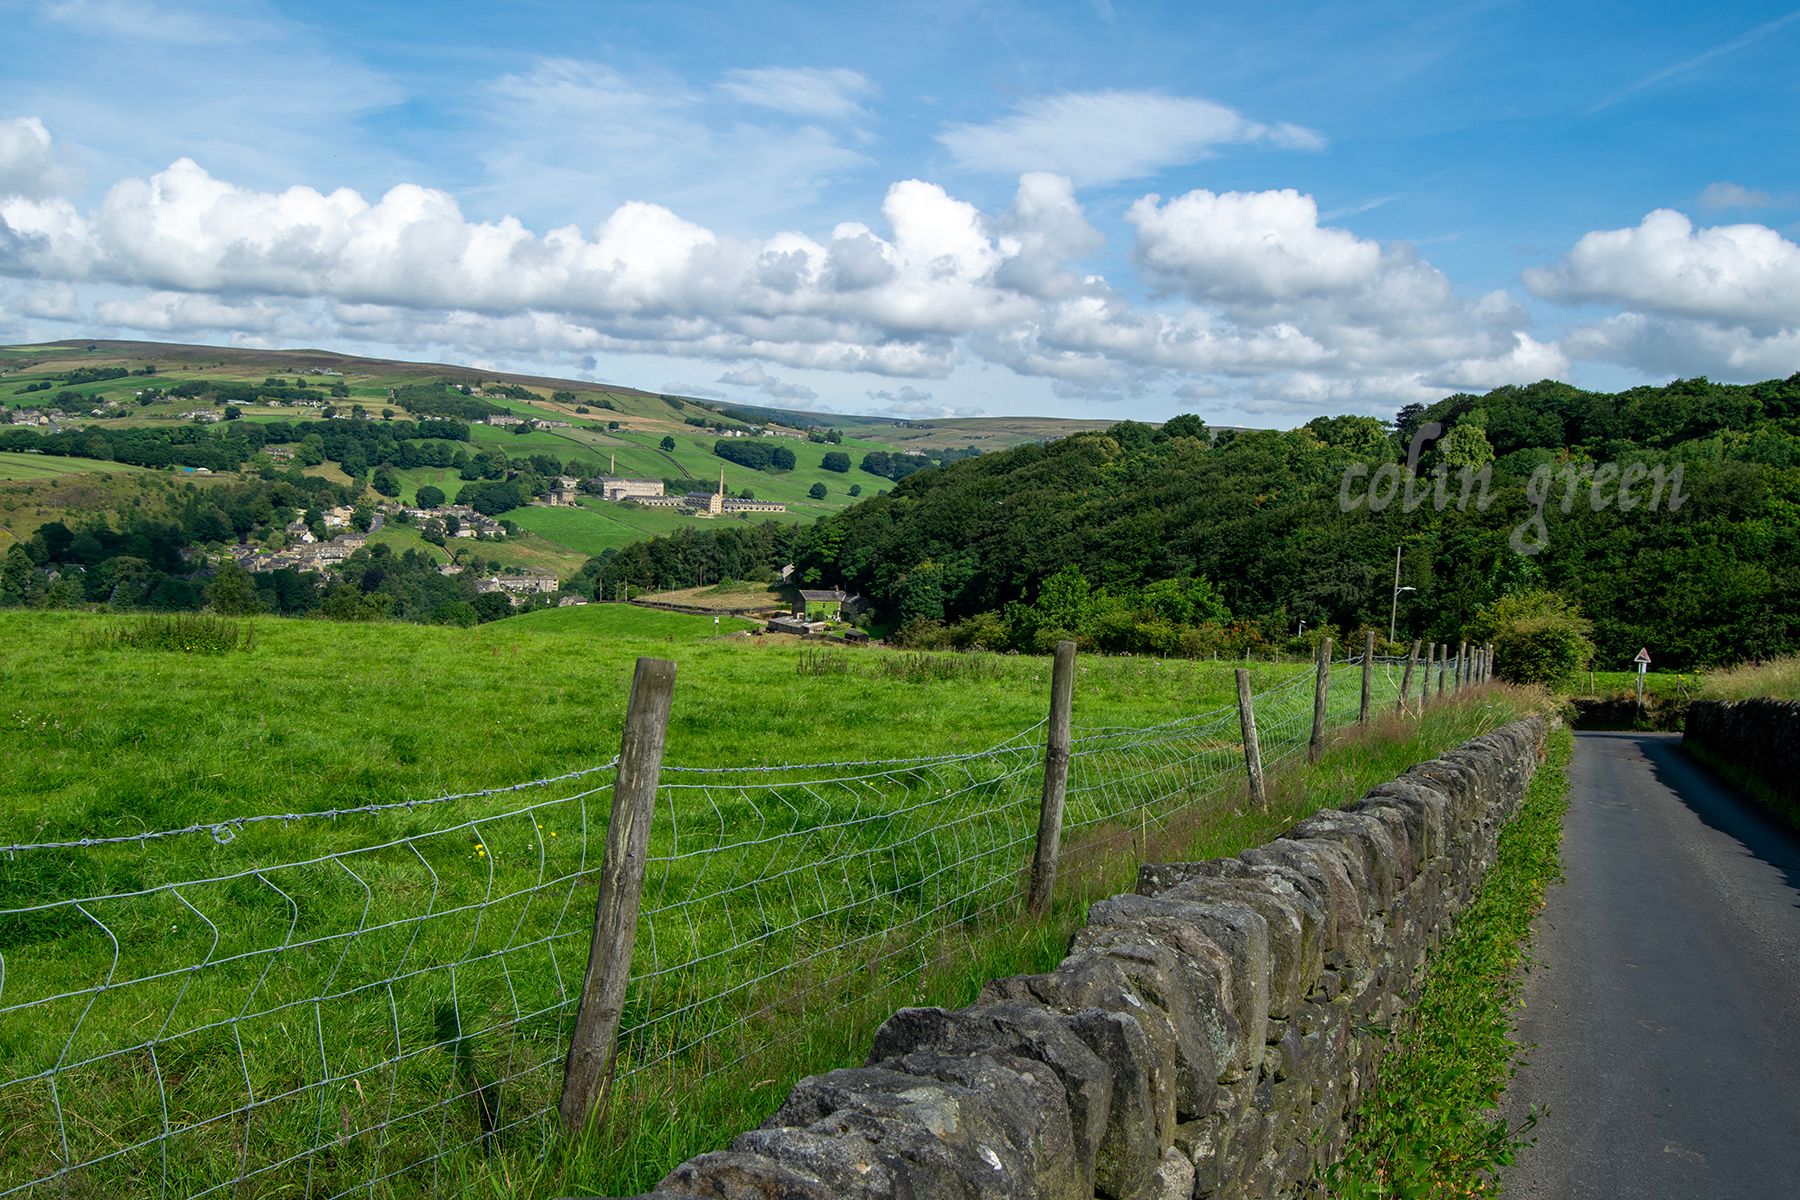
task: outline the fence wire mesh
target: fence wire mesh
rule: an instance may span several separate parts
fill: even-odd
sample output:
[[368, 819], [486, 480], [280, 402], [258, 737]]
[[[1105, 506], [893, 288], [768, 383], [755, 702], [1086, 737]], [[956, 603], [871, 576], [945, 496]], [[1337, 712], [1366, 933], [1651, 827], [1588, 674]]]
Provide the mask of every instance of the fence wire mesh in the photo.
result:
[[[0, 1194], [343, 1197], [451, 1192], [494, 1155], [540, 1155], [548, 1148], [587, 952], [616, 763], [542, 781], [414, 803], [234, 819], [134, 837], [0, 847]], [[617, 1092], [668, 1095], [806, 1036], [875, 983], [897, 987], [955, 951], [955, 935], [1016, 910], [1023, 894], [1043, 783], [1044, 723], [979, 753], [875, 762], [662, 771], [615, 1080]], [[1146, 728], [1076, 727], [1071, 753], [1064, 844], [1106, 847], [1232, 806], [1242, 797], [1243, 756], [1235, 705]], [[1312, 727], [1313, 671], [1304, 669], [1254, 699], [1264, 758], [1271, 768], [1304, 752]], [[1329, 725], [1354, 723], [1360, 702], [1360, 663], [1332, 667]], [[1378, 662], [1372, 705], [1392, 708], [1403, 662]]]

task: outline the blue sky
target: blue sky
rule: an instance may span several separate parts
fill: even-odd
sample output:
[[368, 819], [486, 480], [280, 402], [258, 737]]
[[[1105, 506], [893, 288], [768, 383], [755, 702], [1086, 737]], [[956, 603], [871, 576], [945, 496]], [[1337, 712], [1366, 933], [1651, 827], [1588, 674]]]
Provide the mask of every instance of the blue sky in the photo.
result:
[[911, 415], [1026, 413], [1155, 419], [1190, 410], [1222, 422], [1282, 426], [1324, 411], [1387, 414], [1408, 401], [1551, 376], [1607, 387], [1695, 374], [1742, 381], [1800, 371], [1799, 11], [1779, 5], [1277, 4], [1232, 11], [1109, 0], [1064, 4], [436, 4], [161, 5], [132, 0], [0, 1], [12, 51], [0, 63], [0, 339], [100, 336], [330, 348], [523, 369], [798, 407]]

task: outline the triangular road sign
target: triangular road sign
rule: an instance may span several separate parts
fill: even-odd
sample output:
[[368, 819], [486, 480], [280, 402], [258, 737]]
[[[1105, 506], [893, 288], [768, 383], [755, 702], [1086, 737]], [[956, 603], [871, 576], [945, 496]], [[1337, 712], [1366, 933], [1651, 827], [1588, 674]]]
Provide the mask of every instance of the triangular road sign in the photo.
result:
[[1651, 662], [1651, 658], [1647, 651], [1647, 648], [1640, 648], [1633, 661], [1637, 663], [1642, 663], [1647, 664]]

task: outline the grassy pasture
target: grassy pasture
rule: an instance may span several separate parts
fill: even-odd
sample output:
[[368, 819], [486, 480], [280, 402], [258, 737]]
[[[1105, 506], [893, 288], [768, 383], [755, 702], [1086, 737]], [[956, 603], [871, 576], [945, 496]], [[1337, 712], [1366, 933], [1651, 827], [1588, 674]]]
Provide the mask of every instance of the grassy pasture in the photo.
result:
[[23, 481], [58, 478], [63, 476], [87, 473], [114, 474], [149, 473], [147, 469], [126, 464], [94, 459], [11, 452], [0, 452], [0, 480]]
[[[74, 1194], [188, 1194], [250, 1170], [234, 1195], [335, 1194], [392, 1171], [395, 1196], [476, 1187], [505, 1194], [626, 1193], [765, 1114], [797, 1074], [853, 1060], [881, 1015], [897, 1003], [965, 1001], [979, 977], [1051, 962], [1089, 896], [1119, 885], [1140, 854], [1226, 852], [1505, 717], [1504, 698], [1433, 709], [1427, 720], [1348, 741], [1315, 768], [1283, 774], [1269, 815], [1246, 811], [1235, 785], [1236, 718], [1153, 735], [1147, 749], [1112, 758], [1106, 729], [1144, 729], [1229, 704], [1234, 688], [1226, 665], [1135, 659], [1081, 661], [1074, 716], [1096, 750], [1078, 760], [1067, 890], [1050, 922], [1021, 930], [1006, 909], [1035, 812], [1036, 741], [976, 760], [846, 780], [844, 770], [768, 774], [727, 769], [977, 751], [1040, 721], [1049, 687], [1046, 659], [819, 649], [712, 636], [708, 618], [590, 605], [465, 630], [256, 619], [251, 649], [207, 657], [110, 648], [98, 636], [121, 619], [77, 614], [0, 613], [8, 698], [0, 717], [0, 750], [10, 764], [0, 844], [101, 836], [276, 813], [303, 813], [498, 788], [604, 763], [615, 751], [632, 659], [651, 653], [680, 663], [667, 763], [723, 771], [664, 794], [638, 963], [670, 968], [628, 997], [626, 1057], [609, 1135], [570, 1146], [544, 1141], [541, 1123], [510, 1124], [554, 1098], [571, 992], [583, 966], [607, 775], [416, 809], [244, 826], [153, 843], [0, 856], [0, 1189], [41, 1175], [61, 1158], [119, 1157], [68, 1180]], [[1262, 712], [1269, 757], [1303, 743], [1311, 690], [1300, 680]], [[1177, 809], [1144, 816], [1107, 806], [1168, 787]], [[1306, 666], [1254, 666], [1259, 690], [1306, 675]], [[1333, 686], [1334, 721], [1355, 717], [1352, 671]], [[94, 1057], [49, 1088], [24, 1076]], [[1186, 795], [1192, 760], [1221, 790]], [[733, 989], [760, 975], [776, 977], [777, 995]], [[178, 1135], [160, 1152], [164, 1094]], [[839, 879], [790, 874], [836, 862]], [[83, 894], [94, 903], [16, 911]]]
[[[1702, 675], [1698, 673], [1661, 672], [1652, 670], [1645, 674], [1645, 696], [1667, 701], [1694, 699], [1700, 694]], [[1576, 693], [1608, 697], [1635, 696], [1638, 676], [1633, 670], [1582, 672], [1576, 683]]]

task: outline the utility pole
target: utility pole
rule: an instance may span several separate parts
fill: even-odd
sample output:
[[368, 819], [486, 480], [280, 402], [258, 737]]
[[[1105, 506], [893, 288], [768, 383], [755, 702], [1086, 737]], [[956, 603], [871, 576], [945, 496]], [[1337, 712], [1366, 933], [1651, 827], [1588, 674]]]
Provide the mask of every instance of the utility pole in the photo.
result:
[[1389, 643], [1396, 640], [1397, 607], [1398, 597], [1404, 591], [1413, 591], [1418, 589], [1410, 586], [1403, 588], [1400, 584], [1402, 546], [1397, 545], [1395, 563], [1393, 589], [1390, 611], [1390, 628]]

